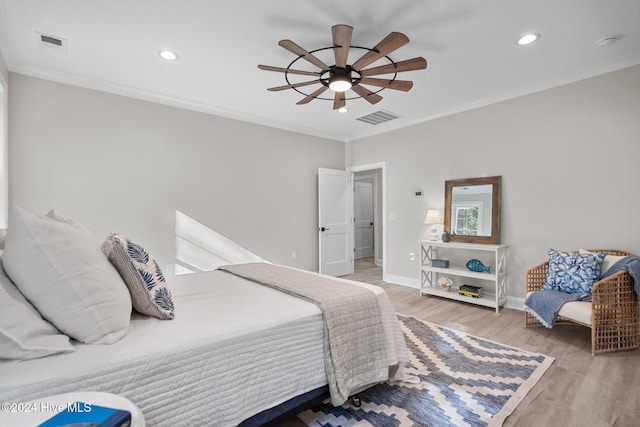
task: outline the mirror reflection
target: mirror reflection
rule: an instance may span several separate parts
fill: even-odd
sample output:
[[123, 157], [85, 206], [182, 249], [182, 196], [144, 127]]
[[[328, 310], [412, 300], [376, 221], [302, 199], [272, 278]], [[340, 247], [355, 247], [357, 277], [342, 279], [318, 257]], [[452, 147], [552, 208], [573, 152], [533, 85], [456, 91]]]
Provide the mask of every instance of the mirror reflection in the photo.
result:
[[461, 186], [452, 188], [450, 233], [455, 235], [476, 236], [491, 236], [492, 196], [493, 185], [488, 184], [486, 185], [477, 185]]
[[450, 180], [445, 182], [445, 231], [449, 232], [451, 241], [474, 243], [500, 244], [500, 206], [501, 176], [477, 178]]

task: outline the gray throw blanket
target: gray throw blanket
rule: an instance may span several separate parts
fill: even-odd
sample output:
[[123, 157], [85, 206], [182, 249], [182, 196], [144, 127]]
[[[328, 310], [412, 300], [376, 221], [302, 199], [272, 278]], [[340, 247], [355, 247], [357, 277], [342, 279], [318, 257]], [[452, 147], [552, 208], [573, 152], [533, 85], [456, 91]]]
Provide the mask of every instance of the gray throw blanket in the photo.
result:
[[601, 279], [611, 276], [619, 271], [624, 270], [628, 271], [634, 280], [634, 289], [636, 293], [636, 296], [640, 297], [640, 257], [634, 255], [632, 256], [627, 256], [621, 259], [613, 265], [603, 274], [602, 273]]
[[560, 291], [547, 289], [541, 289], [530, 294], [524, 304], [524, 310], [536, 317], [546, 328], [552, 328], [557, 320], [558, 314], [563, 304], [570, 301], [589, 301], [591, 297], [588, 293], [568, 293]]
[[350, 396], [378, 383], [388, 380], [390, 371], [386, 351], [386, 342], [379, 303], [375, 294], [370, 290], [347, 284], [322, 276], [300, 270], [264, 263], [252, 263], [222, 266], [217, 269], [222, 270], [312, 302], [319, 306], [323, 313], [324, 325], [324, 338], [325, 368], [328, 379], [332, 405], [338, 406], [347, 401]]

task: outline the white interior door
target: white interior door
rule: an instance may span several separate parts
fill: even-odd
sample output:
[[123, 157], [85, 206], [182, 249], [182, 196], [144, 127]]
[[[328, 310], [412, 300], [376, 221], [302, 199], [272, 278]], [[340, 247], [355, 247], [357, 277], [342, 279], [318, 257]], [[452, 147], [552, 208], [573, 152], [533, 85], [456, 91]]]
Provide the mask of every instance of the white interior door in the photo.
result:
[[343, 170], [338, 170], [319, 168], [318, 172], [319, 210], [319, 273], [335, 276], [340, 276], [350, 274], [354, 272], [353, 214], [353, 191], [351, 173]]
[[360, 259], [374, 256], [374, 217], [373, 194], [373, 184], [370, 182], [355, 180], [354, 202], [355, 222], [355, 259]]

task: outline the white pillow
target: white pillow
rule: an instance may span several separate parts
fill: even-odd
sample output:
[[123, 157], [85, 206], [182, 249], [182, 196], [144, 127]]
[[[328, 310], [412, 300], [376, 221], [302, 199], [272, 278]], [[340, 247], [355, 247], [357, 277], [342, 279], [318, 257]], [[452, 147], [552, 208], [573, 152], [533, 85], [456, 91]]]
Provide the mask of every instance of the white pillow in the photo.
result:
[[50, 323], [46, 322], [17, 289], [6, 275], [1, 265], [0, 267], [0, 359], [32, 359], [58, 353], [76, 351], [70, 343], [68, 337], [59, 333]]
[[45, 216], [33, 215], [16, 206], [11, 208], [3, 258], [5, 270], [16, 286], [41, 314], [47, 320], [68, 336], [82, 342], [108, 344], [116, 341], [126, 334], [129, 326], [132, 307], [128, 291], [117, 272], [104, 255], [88, 229], [78, 222], [60, 217], [51, 211]]
[[[605, 257], [601, 265], [600, 274], [601, 278], [615, 263], [626, 257], [624, 256], [605, 255]], [[584, 249], [580, 249], [578, 254], [596, 254]]]
[[152, 256], [142, 247], [131, 240], [115, 233], [111, 233], [102, 245], [102, 249], [109, 260], [115, 267], [128, 287], [134, 309], [143, 314], [166, 320], [174, 318], [174, 306], [171, 295], [164, 276], [159, 266]]

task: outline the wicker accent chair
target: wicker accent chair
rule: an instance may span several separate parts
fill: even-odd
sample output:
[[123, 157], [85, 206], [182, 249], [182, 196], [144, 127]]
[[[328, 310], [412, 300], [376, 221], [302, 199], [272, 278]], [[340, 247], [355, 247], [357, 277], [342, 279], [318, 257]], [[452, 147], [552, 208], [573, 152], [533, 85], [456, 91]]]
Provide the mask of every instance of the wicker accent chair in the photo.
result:
[[[559, 314], [556, 324], [570, 323], [591, 327], [592, 354], [625, 350], [640, 348], [640, 329], [638, 309], [638, 298], [634, 290], [634, 280], [627, 271], [620, 271], [595, 283], [592, 288], [592, 302], [575, 301], [564, 304]], [[526, 277], [526, 295], [537, 290], [541, 289], [550, 266], [547, 261], [528, 270]], [[618, 256], [627, 256], [632, 254], [624, 251], [607, 249], [589, 249], [590, 252], [595, 252]], [[532, 315], [525, 312], [525, 327], [543, 325]], [[583, 314], [590, 309], [591, 313], [590, 320]]]

